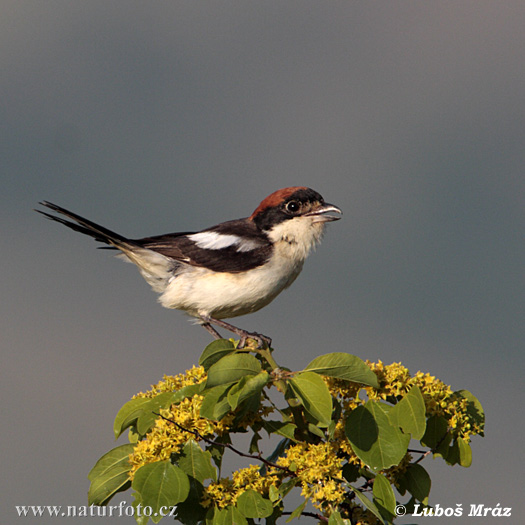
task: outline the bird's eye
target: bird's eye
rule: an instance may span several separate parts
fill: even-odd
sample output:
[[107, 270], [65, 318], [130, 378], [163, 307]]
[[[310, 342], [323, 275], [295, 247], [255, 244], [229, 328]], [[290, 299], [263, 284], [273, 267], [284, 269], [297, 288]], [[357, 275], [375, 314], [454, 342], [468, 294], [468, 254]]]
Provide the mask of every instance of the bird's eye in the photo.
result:
[[300, 207], [299, 203], [295, 201], [291, 201], [286, 204], [286, 210], [292, 213], [295, 213], [299, 211]]

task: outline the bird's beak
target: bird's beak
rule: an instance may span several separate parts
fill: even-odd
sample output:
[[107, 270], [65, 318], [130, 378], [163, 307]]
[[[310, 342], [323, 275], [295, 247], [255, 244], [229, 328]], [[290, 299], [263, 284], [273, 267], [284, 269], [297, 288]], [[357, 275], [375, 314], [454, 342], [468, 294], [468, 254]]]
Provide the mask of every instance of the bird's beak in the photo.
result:
[[[314, 222], [329, 222], [339, 220], [341, 217], [342, 213], [341, 209], [336, 206], [332, 204], [325, 203], [318, 206], [311, 211], [306, 214], [306, 216], [315, 217]], [[332, 215], [332, 213], [336, 213], [340, 216]]]

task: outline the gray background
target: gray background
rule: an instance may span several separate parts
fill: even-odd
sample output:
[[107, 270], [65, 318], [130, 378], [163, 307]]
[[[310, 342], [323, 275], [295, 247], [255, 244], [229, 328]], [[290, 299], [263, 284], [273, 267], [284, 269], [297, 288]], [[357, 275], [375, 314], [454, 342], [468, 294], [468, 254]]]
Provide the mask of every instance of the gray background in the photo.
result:
[[[93, 241], [42, 219], [32, 209], [40, 199], [51, 200], [131, 237], [203, 228], [222, 221], [249, 215], [261, 199], [280, 186], [308, 185], [344, 210], [343, 220], [330, 225], [326, 238], [293, 287], [260, 313], [236, 320], [241, 326], [272, 335], [279, 363], [298, 369], [323, 352], [347, 351], [371, 360], [402, 361], [412, 372], [427, 371], [455, 387], [469, 389], [479, 397], [487, 412], [487, 437], [473, 439], [474, 463], [468, 470], [428, 459], [424, 463], [432, 478], [431, 503], [468, 509], [473, 502], [514, 507], [512, 523], [524, 512], [520, 476], [523, 471], [523, 376], [525, 136], [525, 3], [516, 1], [364, 2], [45, 1], [2, 0], [0, 17], [2, 222], [1, 339], [2, 461], [1, 509], [6, 523], [16, 520], [14, 505], [85, 505], [88, 472], [98, 458], [113, 446], [112, 421], [121, 404], [168, 373], [179, 373], [194, 364], [210, 336], [180, 313], [162, 309], [135, 269], [96, 249]], [[45, 523], [53, 520], [25, 518], [21, 523]], [[462, 523], [495, 521], [462, 517]]]

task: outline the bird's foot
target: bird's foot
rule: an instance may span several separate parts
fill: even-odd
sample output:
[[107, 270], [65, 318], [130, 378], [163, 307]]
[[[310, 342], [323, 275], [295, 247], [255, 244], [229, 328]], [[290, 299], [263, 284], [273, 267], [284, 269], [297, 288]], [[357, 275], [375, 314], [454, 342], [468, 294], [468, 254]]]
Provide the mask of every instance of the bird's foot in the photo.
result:
[[240, 340], [237, 348], [244, 348], [251, 345], [247, 344], [250, 340], [254, 340], [257, 344], [256, 349], [263, 348], [267, 345], [268, 349], [271, 345], [272, 339], [262, 334], [251, 332], [244, 331], [243, 330], [244, 334], [240, 336]]
[[256, 349], [265, 347], [270, 347], [272, 342], [271, 338], [259, 333], [246, 331], [224, 321], [210, 317], [205, 316], [201, 316], [202, 321], [202, 326], [217, 339], [222, 337], [212, 325], [214, 324], [231, 332], [238, 336], [240, 340], [237, 348], [244, 348], [252, 345], [248, 345], [248, 341], [253, 339], [257, 344]]

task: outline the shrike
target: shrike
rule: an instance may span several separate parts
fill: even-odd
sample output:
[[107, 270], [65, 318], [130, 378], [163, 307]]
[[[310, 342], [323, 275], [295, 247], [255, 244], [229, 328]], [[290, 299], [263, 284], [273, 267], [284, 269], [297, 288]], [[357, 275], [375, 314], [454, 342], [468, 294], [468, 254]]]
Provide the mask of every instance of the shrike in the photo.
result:
[[326, 223], [340, 219], [341, 211], [337, 206], [326, 203], [319, 193], [307, 187], [287, 187], [279, 190], [266, 197], [249, 217], [225, 222], [195, 233], [174, 233], [139, 239], [128, 239], [50, 202], [44, 201], [39, 203], [59, 215], [37, 210], [48, 218], [61, 223], [76, 231], [83, 233], [120, 251], [119, 256], [134, 263], [144, 278], [159, 295], [159, 302], [166, 308], [179, 309], [194, 317], [216, 338], [222, 338], [212, 325], [224, 328], [240, 337], [239, 347], [243, 347], [247, 338], [255, 339], [259, 346], [272, 343], [267, 336], [238, 328], [222, 320], [255, 312], [267, 305], [282, 291], [293, 283], [301, 271], [306, 258], [314, 247], [320, 242]]

